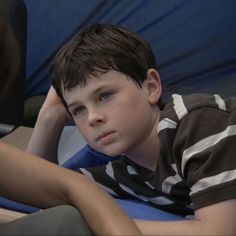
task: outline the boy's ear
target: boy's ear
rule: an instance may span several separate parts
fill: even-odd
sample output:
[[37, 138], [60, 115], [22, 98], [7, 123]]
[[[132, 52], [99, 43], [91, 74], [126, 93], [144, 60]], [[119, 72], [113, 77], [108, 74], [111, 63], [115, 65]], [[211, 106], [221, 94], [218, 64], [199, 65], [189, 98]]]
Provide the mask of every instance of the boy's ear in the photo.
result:
[[161, 82], [160, 77], [158, 73], [155, 69], [151, 68], [152, 69], [149, 69], [147, 73], [147, 77], [144, 83], [144, 85], [148, 91], [148, 97], [150, 104], [156, 104], [159, 100], [161, 96], [162, 90]]

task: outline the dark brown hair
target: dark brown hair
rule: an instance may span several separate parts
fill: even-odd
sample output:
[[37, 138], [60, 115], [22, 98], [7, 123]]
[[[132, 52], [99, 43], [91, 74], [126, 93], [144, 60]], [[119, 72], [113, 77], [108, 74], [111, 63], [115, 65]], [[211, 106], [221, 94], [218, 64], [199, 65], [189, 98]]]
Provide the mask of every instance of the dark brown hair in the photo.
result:
[[63, 98], [63, 89], [70, 89], [77, 86], [84, 86], [89, 75], [93, 75], [96, 76], [106, 72], [111, 69], [121, 72], [127, 75], [141, 87], [143, 82], [146, 78], [148, 69], [156, 67], [154, 55], [148, 43], [146, 42], [135, 33], [128, 30], [122, 27], [106, 24], [96, 24], [86, 28], [72, 37], [58, 52], [54, 58], [50, 70], [52, 78], [52, 84], [64, 104], [66, 105]]
[[19, 70], [20, 60], [20, 54], [18, 42], [15, 35], [13, 31], [12, 25], [7, 16], [4, 12], [0, 10], [0, 83], [1, 81], [0, 90], [0, 95], [3, 95], [6, 91], [17, 74], [18, 70]]

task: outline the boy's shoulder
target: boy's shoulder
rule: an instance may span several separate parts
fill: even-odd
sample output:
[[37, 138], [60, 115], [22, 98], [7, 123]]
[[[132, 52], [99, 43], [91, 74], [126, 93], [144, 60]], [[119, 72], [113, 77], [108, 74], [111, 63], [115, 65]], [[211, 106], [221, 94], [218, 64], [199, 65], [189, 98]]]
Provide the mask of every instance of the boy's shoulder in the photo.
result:
[[213, 108], [228, 112], [230, 112], [235, 109], [236, 109], [236, 97], [234, 97], [224, 98], [217, 94], [212, 94], [214, 95], [199, 93], [194, 93], [196, 94], [183, 95], [177, 94], [173, 94], [171, 95], [171, 99], [166, 103], [162, 111], [161, 116], [161, 120], [164, 119], [169, 119], [175, 121], [173, 122], [177, 122], [181, 120], [187, 115], [193, 111], [199, 109], [203, 108], [205, 109], [210, 108], [208, 109]]

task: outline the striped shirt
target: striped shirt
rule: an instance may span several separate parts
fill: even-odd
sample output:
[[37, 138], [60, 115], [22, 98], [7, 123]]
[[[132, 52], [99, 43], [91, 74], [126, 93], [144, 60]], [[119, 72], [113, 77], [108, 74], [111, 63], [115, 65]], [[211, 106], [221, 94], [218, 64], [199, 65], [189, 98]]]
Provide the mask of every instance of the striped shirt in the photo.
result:
[[152, 171], [138, 165], [124, 156], [117, 160], [101, 166], [77, 170], [97, 181], [108, 192], [116, 197], [128, 199], [138, 199], [152, 206], [165, 211], [183, 216], [193, 215], [195, 210], [199, 208], [223, 201], [236, 198], [236, 98], [223, 99], [218, 95], [195, 94], [182, 96], [177, 94], [173, 94], [171, 101], [167, 103], [162, 111], [157, 131], [161, 145], [160, 157], [156, 171]]

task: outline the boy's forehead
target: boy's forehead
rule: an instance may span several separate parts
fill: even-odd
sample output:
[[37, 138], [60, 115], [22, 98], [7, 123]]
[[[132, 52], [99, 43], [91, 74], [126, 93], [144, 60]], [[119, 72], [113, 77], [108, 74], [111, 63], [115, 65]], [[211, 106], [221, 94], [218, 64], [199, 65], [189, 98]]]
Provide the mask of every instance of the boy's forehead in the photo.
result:
[[95, 94], [104, 89], [109, 88], [112, 86], [123, 86], [121, 85], [125, 83], [125, 84], [129, 82], [129, 81], [126, 75], [120, 72], [114, 71], [112, 70], [98, 76], [91, 75], [86, 79], [86, 83], [82, 86], [78, 85], [72, 88], [66, 89], [64, 89], [63, 94], [64, 100], [68, 103], [69, 101], [88, 96]]
[[97, 72], [94, 74], [88, 74], [86, 77], [86, 81], [89, 81], [95, 79], [105, 80], [106, 79], [111, 79], [109, 80], [116, 79], [118, 77], [122, 77], [127, 76], [121, 72], [111, 69], [105, 72]]
[[78, 85], [71, 88], [68, 88], [64, 89], [63, 96], [66, 101], [68, 100], [72, 100], [85, 97], [86, 96], [91, 95], [110, 85], [115, 84], [114, 80], [112, 79], [110, 79], [106, 76], [97, 77], [95, 76], [90, 76], [90, 77], [86, 79], [86, 83], [82, 85]]
[[83, 90], [87, 88], [91, 88], [91, 89], [95, 88], [99, 86], [111, 84], [119, 82], [123, 82], [121, 81], [123, 80], [127, 81], [128, 77], [128, 76], [120, 72], [113, 70], [109, 70], [108, 72], [102, 73], [90, 74], [86, 76], [84, 83], [79, 83], [79, 80], [78, 82], [75, 86], [68, 88], [63, 87], [64, 92], [69, 93], [73, 91], [74, 90]]

